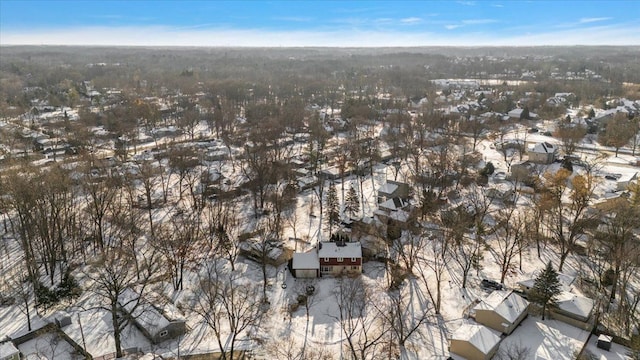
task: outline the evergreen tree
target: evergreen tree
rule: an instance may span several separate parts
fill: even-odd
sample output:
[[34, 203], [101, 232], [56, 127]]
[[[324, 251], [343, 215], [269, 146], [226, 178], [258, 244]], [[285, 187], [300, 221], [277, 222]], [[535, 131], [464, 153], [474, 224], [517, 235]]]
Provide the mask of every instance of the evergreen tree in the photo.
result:
[[356, 188], [352, 185], [348, 191], [345, 201], [345, 211], [350, 217], [354, 217], [358, 213], [360, 209], [359, 198]]
[[545, 320], [545, 312], [548, 307], [556, 305], [557, 301], [557, 297], [561, 291], [558, 274], [549, 262], [543, 271], [538, 276], [535, 280], [534, 285], [529, 295], [529, 300], [532, 302], [542, 306], [542, 320]]
[[591, 108], [588, 115], [590, 119], [596, 118], [595, 117], [595, 112], [593, 108]]
[[530, 112], [527, 106], [525, 106], [522, 111], [520, 115], [520, 120], [529, 120], [531, 119], [530, 114]]
[[339, 204], [337, 194], [336, 186], [332, 183], [327, 192], [325, 200], [325, 207], [327, 222], [329, 226], [329, 233], [332, 234], [332, 229], [333, 225], [338, 223], [339, 219]]

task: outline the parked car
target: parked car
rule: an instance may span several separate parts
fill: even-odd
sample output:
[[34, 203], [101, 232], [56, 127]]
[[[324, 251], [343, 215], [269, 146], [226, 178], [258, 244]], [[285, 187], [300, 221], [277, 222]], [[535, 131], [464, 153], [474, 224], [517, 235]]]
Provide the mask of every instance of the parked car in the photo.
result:
[[495, 281], [486, 279], [482, 279], [480, 285], [483, 289], [492, 290], [503, 290], [505, 289], [504, 285], [501, 284]]

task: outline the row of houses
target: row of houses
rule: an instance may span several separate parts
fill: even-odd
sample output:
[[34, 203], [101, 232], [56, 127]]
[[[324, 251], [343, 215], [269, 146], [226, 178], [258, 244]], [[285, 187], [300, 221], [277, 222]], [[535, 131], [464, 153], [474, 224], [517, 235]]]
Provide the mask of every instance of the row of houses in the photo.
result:
[[[136, 328], [153, 344], [158, 344], [185, 334], [187, 330], [185, 319], [174, 319], [169, 317], [162, 311], [151, 303], [146, 297], [142, 296], [131, 288], [127, 288], [119, 295], [118, 302], [121, 311], [120, 315], [130, 320], [132, 325]], [[94, 354], [90, 354], [87, 350], [84, 335], [79, 339], [77, 332], [71, 329], [71, 333], [65, 329], [72, 324], [72, 318], [65, 313], [56, 313], [52, 322], [45, 322], [44, 326], [38, 327], [25, 333], [4, 334], [0, 328], [0, 360], [18, 360], [25, 357], [20, 350], [29, 341], [44, 341], [40, 337], [53, 336], [66, 342], [77, 356], [72, 358], [94, 358]], [[127, 350], [124, 352], [139, 352], [137, 348]], [[58, 357], [71, 356], [70, 354], [57, 354]], [[114, 358], [108, 355], [101, 358]], [[175, 309], [171, 313], [179, 313]]]
[[[518, 283], [518, 290], [497, 290], [480, 300], [471, 310], [469, 315], [474, 319], [476, 323], [465, 323], [450, 336], [449, 349], [452, 354], [471, 360], [488, 360], [495, 356], [503, 339], [512, 334], [515, 330], [529, 314], [537, 312], [539, 309], [531, 304], [526, 298], [533, 285], [534, 280], [530, 279]], [[560, 321], [583, 330], [592, 330], [595, 324], [594, 317], [595, 301], [589, 298], [571, 292], [569, 277], [563, 276], [563, 290], [558, 297], [556, 305], [549, 310], [550, 318]]]

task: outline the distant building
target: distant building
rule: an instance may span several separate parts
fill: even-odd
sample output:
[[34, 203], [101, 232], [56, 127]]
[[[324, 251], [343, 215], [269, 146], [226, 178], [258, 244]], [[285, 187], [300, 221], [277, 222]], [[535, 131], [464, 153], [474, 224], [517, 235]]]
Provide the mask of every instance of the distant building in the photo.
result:
[[621, 175], [617, 180], [616, 185], [616, 189], [619, 191], [623, 191], [628, 189], [629, 185], [630, 185], [635, 181], [638, 179], [638, 172], [626, 172], [628, 173], [621, 174]]
[[409, 198], [409, 185], [405, 183], [388, 180], [385, 184], [380, 187], [377, 194], [378, 209], [374, 211], [375, 215], [382, 220], [386, 220], [391, 219], [404, 222], [408, 219], [410, 209], [408, 200]]
[[382, 203], [388, 200], [395, 198], [407, 199], [409, 195], [409, 185], [405, 183], [390, 180], [386, 180], [388, 181], [378, 189], [377, 200], [378, 204]]
[[[522, 108], [517, 108], [508, 112], [507, 115], [510, 117], [508, 118], [516, 119], [520, 119], [522, 114], [523, 110]], [[538, 117], [538, 115], [532, 112], [529, 112], [529, 118], [532, 119], [537, 119]]]
[[475, 324], [464, 324], [454, 332], [450, 340], [449, 352], [461, 356], [469, 360], [488, 360], [492, 358], [498, 350], [501, 337], [485, 326]]
[[547, 142], [542, 142], [544, 143], [539, 143], [526, 151], [529, 157], [529, 161], [534, 163], [545, 164], [550, 164], [554, 162], [557, 154], [557, 147]]

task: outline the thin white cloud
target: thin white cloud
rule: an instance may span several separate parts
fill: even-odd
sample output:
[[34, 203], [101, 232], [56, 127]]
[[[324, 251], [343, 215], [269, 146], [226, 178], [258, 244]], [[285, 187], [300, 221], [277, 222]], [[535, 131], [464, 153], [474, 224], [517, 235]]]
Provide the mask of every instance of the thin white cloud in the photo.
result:
[[400, 20], [401, 23], [406, 24], [414, 24], [421, 23], [423, 20], [421, 18], [417, 17], [407, 17], [409, 18], [404, 18]]
[[501, 4], [491, 4], [492, 7], [501, 8], [502, 8], [505, 6]]
[[579, 21], [580, 24], [591, 23], [595, 22], [599, 22], [608, 20], [613, 19], [610, 17], [595, 17], [591, 18], [581, 18]]
[[422, 46], [508, 46], [565, 45], [640, 45], [640, 24], [622, 23], [615, 25], [553, 31], [533, 34], [506, 35], [495, 32], [487, 33], [474, 32], [454, 33], [383, 31], [376, 30], [366, 31], [352, 30], [326, 31], [284, 31], [253, 29], [245, 30], [223, 29], [180, 29], [158, 26], [112, 27], [92, 27], [51, 30], [34, 30], [26, 32], [2, 31], [0, 45], [78, 45], [125, 46], [188, 46], [289, 47], [311, 46], [334, 47], [379, 47], [392, 46], [399, 47]]
[[586, 24], [590, 24], [592, 23], [606, 21], [612, 19], [612, 17], [592, 17], [588, 18], [582, 18], [575, 22], [571, 22], [563, 23], [556, 25], [553, 27], [560, 28], [570, 28], [582, 26]]
[[457, 3], [462, 5], [469, 6], [474, 6], [476, 5], [476, 1], [457, 1]]
[[444, 26], [447, 30], [451, 30], [462, 27], [464, 25], [456, 24], [449, 24]]

